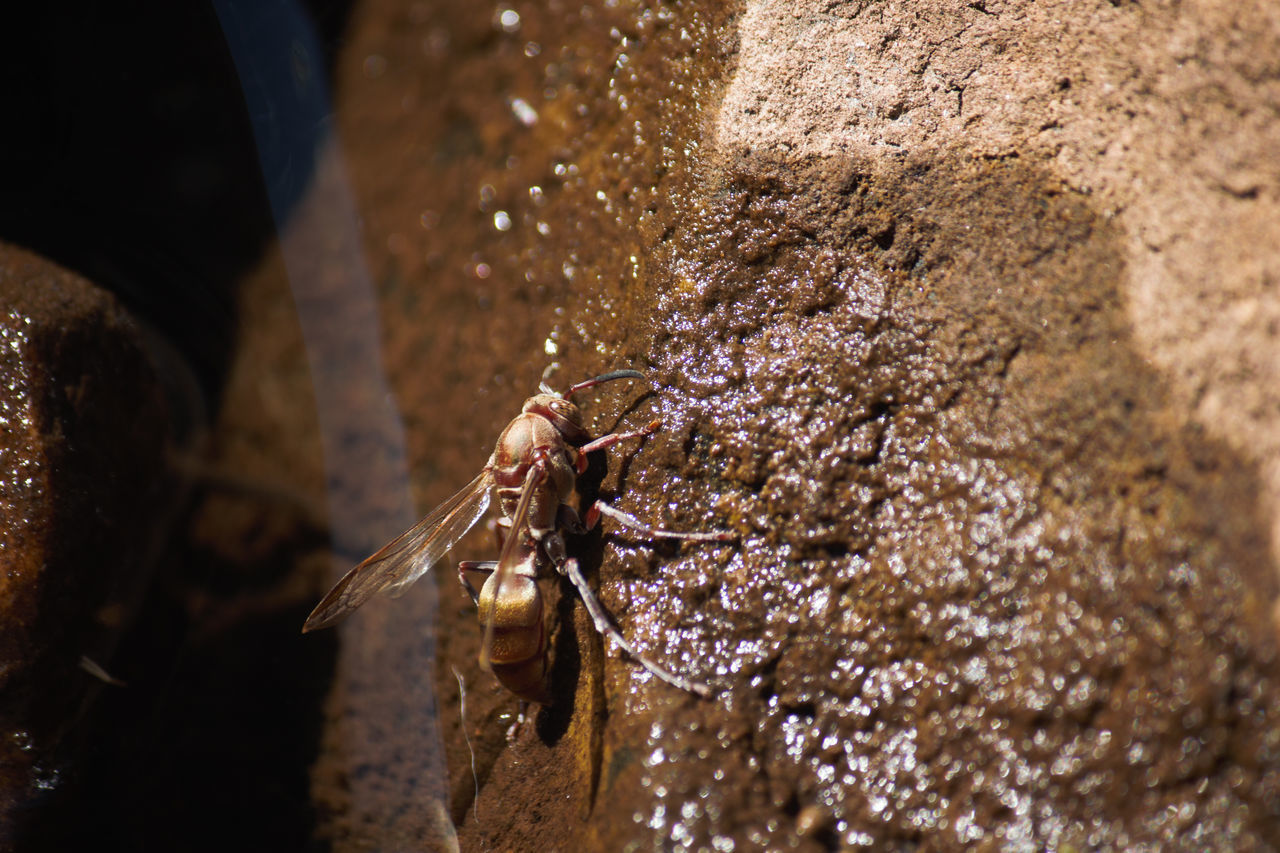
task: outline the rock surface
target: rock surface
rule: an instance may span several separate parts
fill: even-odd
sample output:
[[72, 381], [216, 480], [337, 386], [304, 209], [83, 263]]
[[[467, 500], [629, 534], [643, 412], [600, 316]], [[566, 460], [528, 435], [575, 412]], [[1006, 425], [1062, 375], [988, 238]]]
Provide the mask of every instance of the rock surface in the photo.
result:
[[[606, 367], [641, 366], [654, 376], [654, 396], [601, 395], [596, 428], [660, 413], [668, 427], [602, 487], [630, 511], [682, 527], [728, 524], [742, 536], [739, 548], [669, 548], [610, 533], [584, 545], [607, 605], [640, 648], [717, 688], [713, 703], [678, 694], [607, 651], [568, 604], [556, 673], [566, 703], [544, 710], [505, 748], [489, 686], [468, 677], [470, 756], [445, 712], [454, 806], [463, 848], [566, 843], [590, 849], [797, 849], [992, 846], [1000, 849], [1267, 846], [1277, 841], [1274, 493], [1275, 300], [1266, 271], [1276, 221], [1274, 47], [1280, 28], [1259, 3], [1167, 6], [957, 3], [931, 7], [748, 3], [737, 12], [637, 3], [486, 11], [370, 3], [357, 10], [340, 76], [343, 127], [386, 300], [390, 359], [415, 446], [458, 485], [541, 371], [544, 348], [568, 382]], [[475, 633], [463, 606], [440, 651], [458, 668], [475, 659]], [[422, 364], [471, 376], [480, 402], [451, 402]], [[456, 464], [456, 425], [411, 420], [437, 411], [462, 412], [478, 439]], [[439, 707], [457, 707], [447, 674]], [[480, 796], [469, 804], [474, 759]]]
[[[404, 524], [399, 445], [358, 416], [389, 405], [378, 384], [317, 391], [316, 339], [365, 364], [366, 314], [321, 307], [299, 325], [289, 256], [307, 255], [324, 297], [344, 292], [352, 240], [324, 216], [333, 171], [303, 197], [282, 243], [241, 288], [241, 334], [198, 504], [126, 663], [141, 672], [165, 672], [156, 649], [178, 649], [163, 684], [120, 694], [93, 778], [95, 826], [122, 826], [128, 803], [155, 803], [157, 816], [129, 828], [136, 847], [222, 849], [246, 836], [279, 850], [313, 842], [336, 849], [1268, 849], [1280, 846], [1280, 764], [1275, 617], [1278, 500], [1276, 228], [1279, 22], [1266, 3], [975, 3], [511, 4], [364, 2], [351, 7], [334, 73], [337, 126], [379, 307], [386, 376], [403, 416], [408, 472], [421, 511], [468, 483], [549, 363], [555, 388], [615, 367], [643, 368], [649, 382], [609, 384], [582, 398], [594, 434], [664, 419], [663, 432], [594, 463], [583, 490], [666, 527], [733, 529], [733, 546], [656, 544], [611, 526], [570, 543], [622, 631], [649, 656], [715, 689], [707, 702], [658, 682], [599, 638], [570, 589], [553, 589], [553, 703], [512, 728], [519, 708], [476, 664], [481, 632], [448, 564], [400, 601], [372, 601], [335, 634], [295, 636], [307, 611], [336, 575], [319, 530], [337, 528], [343, 568]], [[477, 529], [448, 560], [493, 558], [492, 535]]]
[[66, 765], [74, 765], [85, 744], [84, 716], [101, 688], [114, 680], [105, 669], [137, 603], [164, 540], [176, 487], [166, 456], [175, 444], [172, 411], [146, 334], [115, 299], [80, 277], [26, 251], [0, 243], [0, 515], [0, 849], [19, 849], [31, 814], [60, 787]]

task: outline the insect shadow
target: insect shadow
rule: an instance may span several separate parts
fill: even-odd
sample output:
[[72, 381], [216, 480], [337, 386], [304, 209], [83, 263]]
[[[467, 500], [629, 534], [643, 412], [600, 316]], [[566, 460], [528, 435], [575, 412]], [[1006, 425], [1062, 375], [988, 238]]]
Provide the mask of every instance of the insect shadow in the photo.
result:
[[[596, 661], [600, 669], [589, 681], [594, 693], [590, 700], [593, 719], [602, 721], [604, 716], [603, 670], [607, 640], [594, 630], [586, 631], [581, 637], [575, 627], [574, 615], [581, 602], [569, 579], [560, 577], [557, 584], [558, 600], [555, 607], [557, 632], [553, 642], [553, 661], [549, 674], [552, 691], [559, 696], [574, 696], [581, 679], [584, 656]], [[587, 576], [597, 578], [603, 561], [606, 538], [614, 534], [598, 524], [586, 533], [569, 537], [571, 549]], [[540, 740], [547, 746], [553, 746], [563, 738], [571, 723], [576, 703], [566, 701], [542, 706], [535, 720], [535, 729]], [[598, 498], [616, 496], [601, 493], [601, 486], [609, 470], [609, 454], [597, 453], [589, 457], [586, 469], [575, 484], [580, 508], [590, 507]], [[611, 433], [619, 431], [623, 424], [649, 400], [658, 397], [654, 391], [648, 389], [619, 412], [605, 431]], [[617, 490], [623, 493], [632, 462], [645, 446], [643, 441], [614, 456], [618, 465]], [[594, 646], [593, 654], [585, 656], [581, 645], [584, 641]], [[599, 732], [592, 732], [593, 745], [600, 740]], [[596, 753], [594, 764], [598, 768], [600, 756]], [[592, 797], [596, 785], [593, 778]]]

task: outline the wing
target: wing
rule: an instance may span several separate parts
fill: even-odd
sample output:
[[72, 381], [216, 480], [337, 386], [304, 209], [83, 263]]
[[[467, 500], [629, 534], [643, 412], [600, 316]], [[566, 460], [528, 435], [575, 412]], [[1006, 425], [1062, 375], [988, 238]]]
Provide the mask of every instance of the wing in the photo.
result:
[[490, 503], [492, 479], [490, 470], [487, 466], [473, 481], [430, 513], [418, 523], [352, 569], [328, 592], [304, 623], [303, 632], [328, 627], [359, 607], [375, 594], [384, 591], [397, 596], [431, 568], [484, 514]]
[[513, 558], [517, 551], [521, 538], [527, 534], [527, 520], [533, 496], [546, 480], [548, 475], [545, 465], [536, 463], [530, 467], [514, 512], [511, 518], [511, 523], [499, 557], [494, 579], [493, 608], [486, 626], [481, 648], [480, 661], [482, 668], [490, 670], [490, 651], [493, 639], [495, 618], [498, 611], [502, 586], [506, 578], [510, 574]]

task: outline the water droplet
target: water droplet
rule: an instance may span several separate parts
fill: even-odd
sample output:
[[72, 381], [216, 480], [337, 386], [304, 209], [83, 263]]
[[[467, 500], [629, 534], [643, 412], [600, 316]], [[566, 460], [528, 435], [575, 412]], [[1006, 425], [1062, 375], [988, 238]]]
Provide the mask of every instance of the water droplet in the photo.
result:
[[499, 26], [507, 33], [515, 33], [520, 29], [521, 23], [520, 14], [513, 9], [505, 9], [500, 12], [498, 19]]
[[528, 102], [521, 98], [513, 98], [510, 103], [511, 109], [517, 120], [527, 127], [533, 127], [537, 122], [539, 117], [537, 112]]

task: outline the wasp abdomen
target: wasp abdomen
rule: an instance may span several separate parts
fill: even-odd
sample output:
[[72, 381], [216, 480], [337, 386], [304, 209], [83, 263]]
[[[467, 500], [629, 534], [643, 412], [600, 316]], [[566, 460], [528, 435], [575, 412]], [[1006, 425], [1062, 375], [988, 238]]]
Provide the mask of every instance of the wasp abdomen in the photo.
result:
[[545, 703], [546, 644], [543, 599], [536, 580], [518, 573], [502, 580], [501, 595], [495, 608], [496, 576], [495, 572], [488, 577], [481, 591], [478, 605], [480, 625], [491, 635], [488, 658], [491, 669], [504, 686], [520, 698]]

